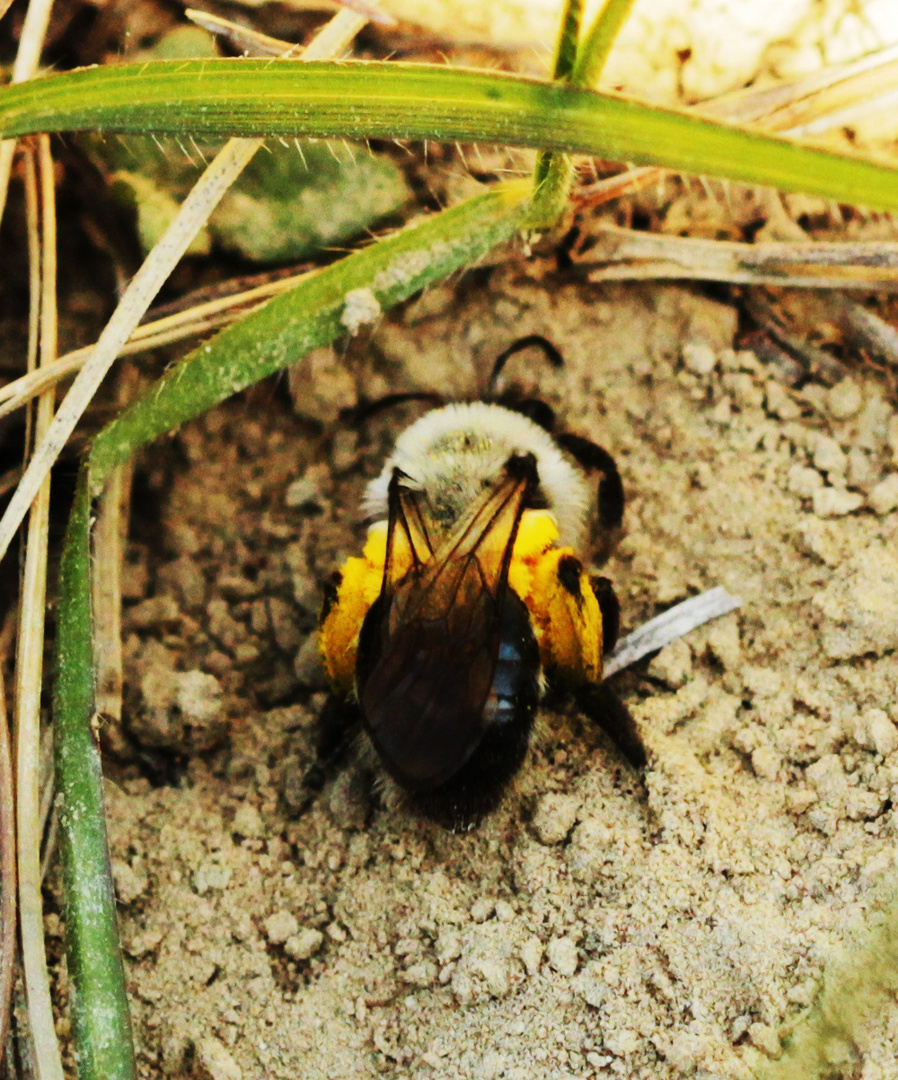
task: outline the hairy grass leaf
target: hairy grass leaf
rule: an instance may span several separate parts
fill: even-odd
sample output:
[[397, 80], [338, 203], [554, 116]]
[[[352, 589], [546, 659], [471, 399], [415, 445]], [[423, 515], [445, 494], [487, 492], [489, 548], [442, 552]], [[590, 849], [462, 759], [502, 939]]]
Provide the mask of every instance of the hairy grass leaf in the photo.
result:
[[898, 170], [844, 154], [836, 154], [612, 95], [509, 75], [394, 62], [318, 62], [224, 60], [149, 63], [85, 69], [7, 87], [0, 91], [0, 138], [44, 131], [94, 130], [199, 134], [428, 139], [496, 143], [583, 154], [781, 187], [883, 210], [898, 210]]

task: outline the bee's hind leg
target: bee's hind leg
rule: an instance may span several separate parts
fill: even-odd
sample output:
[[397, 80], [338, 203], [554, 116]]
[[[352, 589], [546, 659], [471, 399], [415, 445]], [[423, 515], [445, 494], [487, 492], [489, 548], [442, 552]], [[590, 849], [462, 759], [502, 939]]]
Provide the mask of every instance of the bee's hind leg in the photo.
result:
[[306, 796], [298, 808], [299, 813], [304, 812], [323, 788], [333, 770], [345, 760], [360, 723], [360, 711], [356, 702], [331, 694], [323, 706], [318, 723], [318, 739], [314, 761], [308, 768], [299, 783]]
[[647, 752], [635, 721], [627, 708], [614, 691], [605, 682], [576, 691], [576, 701], [581, 712], [592, 720], [605, 732], [628, 761], [636, 769], [643, 769], [647, 762]]

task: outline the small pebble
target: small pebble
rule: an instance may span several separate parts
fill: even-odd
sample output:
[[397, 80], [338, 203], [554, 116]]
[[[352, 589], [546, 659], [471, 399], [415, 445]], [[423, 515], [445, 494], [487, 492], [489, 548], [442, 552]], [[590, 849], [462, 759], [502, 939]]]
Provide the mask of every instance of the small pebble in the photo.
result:
[[576, 990], [587, 1003], [594, 1007], [599, 1007], [604, 1004], [606, 1000], [613, 991], [603, 977], [604, 973], [600, 964], [594, 961], [589, 961], [576, 979]]
[[549, 793], [541, 797], [533, 819], [533, 826], [541, 842], [548, 845], [560, 843], [565, 839], [575, 823], [581, 800], [573, 796], [557, 793]]
[[294, 659], [293, 670], [298, 682], [304, 687], [314, 689], [323, 689], [327, 687], [327, 682], [320, 651], [317, 633], [311, 632], [306, 638], [298, 650]]
[[403, 982], [422, 989], [430, 986], [436, 981], [438, 974], [437, 964], [430, 960], [422, 960], [410, 966], [399, 974]]
[[324, 936], [320, 931], [310, 928], [303, 928], [286, 940], [284, 948], [286, 955], [295, 960], [307, 960], [319, 951], [324, 941]]
[[898, 594], [898, 561], [892, 545], [872, 544], [841, 561], [838, 574], [834, 575], [824, 589], [813, 596], [812, 603], [821, 615], [821, 641], [825, 654], [835, 660], [868, 654], [879, 655], [898, 648], [898, 620], [895, 616], [895, 598]]
[[767, 382], [766, 391], [766, 410], [773, 416], [785, 421], [797, 419], [801, 414], [801, 408], [780, 383], [774, 380]]
[[879, 473], [878, 464], [874, 465], [872, 458], [868, 453], [856, 446], [852, 446], [848, 453], [848, 460], [847, 483], [850, 488], [860, 489], [869, 493], [876, 485]]
[[781, 1043], [777, 1031], [770, 1026], [759, 1022], [750, 1025], [748, 1029], [748, 1035], [750, 1043], [770, 1058], [778, 1058], [781, 1052]]
[[[325, 346], [311, 351], [287, 369], [288, 387], [295, 413], [328, 426], [336, 424], [343, 410], [352, 408], [357, 404], [358, 396], [354, 378], [342, 359], [331, 346]], [[288, 505], [298, 506], [302, 503], [296, 502]]]
[[342, 473], [347, 471], [355, 465], [358, 457], [358, 433], [349, 429], [343, 428], [336, 431], [333, 440], [331, 455], [332, 466], [335, 473]]
[[860, 746], [874, 751], [884, 757], [898, 749], [898, 729], [884, 710], [875, 707], [868, 709], [860, 715], [856, 723], [854, 734], [855, 740]]
[[742, 661], [742, 654], [738, 620], [735, 614], [713, 622], [707, 634], [708, 647], [715, 658], [727, 670], [733, 670], [739, 667]]
[[140, 897], [147, 889], [149, 883], [146, 875], [135, 871], [129, 863], [119, 859], [112, 859], [111, 866], [115, 887], [116, 900], [125, 905], [130, 904]]
[[250, 838], [258, 838], [264, 836], [264, 826], [259, 812], [255, 806], [244, 801], [238, 808], [235, 814], [231, 830], [239, 836]]
[[851, 789], [846, 795], [845, 802], [845, 814], [851, 820], [857, 821], [874, 819], [880, 815], [885, 801], [885, 797], [872, 791], [866, 790]]
[[891, 512], [898, 507], [898, 473], [891, 473], [883, 480], [874, 486], [869, 495], [869, 503], [874, 512], [881, 516]]
[[329, 471], [324, 464], [313, 464], [307, 468], [302, 475], [289, 484], [285, 493], [285, 504], [290, 508], [309, 507], [320, 507], [325, 501], [322, 492], [329, 479]]
[[892, 460], [895, 465], [898, 465], [898, 414], [893, 414], [889, 420], [886, 439], [892, 456]]
[[231, 867], [220, 862], [214, 853], [206, 857], [192, 876], [192, 884], [198, 894], [202, 896], [210, 892], [224, 890], [229, 885], [233, 872]]
[[823, 487], [824, 482], [822, 477], [818, 471], [812, 468], [798, 464], [790, 467], [787, 477], [787, 487], [790, 492], [804, 498], [811, 498], [818, 489]]
[[788, 788], [785, 797], [785, 804], [788, 812], [798, 814], [803, 814], [818, 801], [818, 797], [815, 791], [808, 787]]
[[195, 1075], [203, 1080], [242, 1080], [242, 1072], [224, 1045], [217, 1039], [210, 1037], [206, 1037], [198, 1040], [195, 1045], [196, 1068]]
[[649, 677], [658, 679], [671, 689], [678, 689], [686, 684], [692, 676], [693, 672], [692, 650], [686, 641], [681, 638], [664, 647], [649, 665], [647, 672]]
[[495, 909], [495, 900], [486, 897], [482, 897], [475, 901], [471, 908], [470, 912], [472, 920], [477, 923], [482, 923], [489, 919]]
[[573, 940], [567, 937], [560, 937], [552, 940], [549, 944], [547, 950], [548, 959], [551, 967], [561, 975], [569, 977], [575, 974], [578, 964], [578, 957], [577, 948]]
[[839, 517], [848, 515], [859, 509], [863, 505], [864, 499], [859, 493], [840, 488], [824, 487], [813, 492], [813, 511], [819, 517]]
[[504, 900], [501, 900], [496, 902], [495, 909], [496, 918], [501, 922], [512, 922], [516, 916], [515, 910], [509, 902]]
[[836, 439], [830, 436], [821, 434], [816, 439], [814, 450], [814, 464], [816, 468], [830, 475], [844, 475], [847, 468], [847, 457]]
[[863, 399], [861, 391], [857, 384], [851, 379], [844, 379], [829, 389], [827, 404], [829, 415], [838, 420], [848, 419], [856, 414], [860, 409], [863, 403]]
[[520, 952], [521, 957], [529, 977], [533, 977], [538, 974], [544, 951], [542, 943], [539, 938], [534, 935], [527, 939], [522, 946]]
[[129, 626], [135, 629], [151, 629], [161, 626], [177, 624], [181, 615], [176, 599], [169, 595], [159, 595], [144, 600], [128, 610], [126, 616]]
[[772, 749], [764, 745], [754, 750], [751, 755], [752, 768], [756, 775], [763, 779], [771, 781], [776, 780], [779, 771], [780, 763], [779, 755]]
[[743, 679], [746, 686], [755, 698], [770, 698], [778, 694], [782, 687], [782, 676], [772, 668], [761, 666], [746, 666], [743, 671]]
[[181, 672], [174, 671], [164, 664], [155, 662], [148, 665], [140, 679], [140, 707], [130, 716], [130, 731], [141, 744], [191, 754], [210, 749], [220, 741], [227, 731], [227, 718], [223, 706], [223, 690], [218, 680], [212, 675], [196, 670]]
[[702, 377], [706, 377], [712, 373], [717, 363], [716, 355], [710, 346], [700, 343], [686, 343], [682, 350], [682, 357], [684, 365], [691, 372]]
[[264, 927], [267, 938], [273, 944], [283, 944], [290, 938], [298, 933], [299, 927], [298, 921], [292, 913], [286, 910], [282, 910], [274, 913], [265, 920]]

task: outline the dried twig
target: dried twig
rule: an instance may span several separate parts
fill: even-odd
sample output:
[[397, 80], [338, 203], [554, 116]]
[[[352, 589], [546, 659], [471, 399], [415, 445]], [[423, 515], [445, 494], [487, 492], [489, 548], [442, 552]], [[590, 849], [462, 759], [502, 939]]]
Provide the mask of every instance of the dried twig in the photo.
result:
[[585, 259], [577, 263], [588, 269], [589, 281], [664, 279], [708, 280], [757, 285], [773, 285], [822, 289], [849, 289], [898, 292], [898, 242], [764, 242], [753, 244], [740, 242], [689, 238], [626, 229], [608, 225], [600, 227]]
[[[225, 40], [248, 56], [263, 57], [285, 57], [303, 52], [300, 46], [262, 33], [230, 20], [206, 11], [187, 8], [183, 14], [196, 25]], [[340, 4], [334, 3], [332, 7], [342, 6], [364, 16], [371, 22], [390, 27], [398, 25], [393, 17], [373, 4], [362, 3], [357, 0], [341, 0]]]

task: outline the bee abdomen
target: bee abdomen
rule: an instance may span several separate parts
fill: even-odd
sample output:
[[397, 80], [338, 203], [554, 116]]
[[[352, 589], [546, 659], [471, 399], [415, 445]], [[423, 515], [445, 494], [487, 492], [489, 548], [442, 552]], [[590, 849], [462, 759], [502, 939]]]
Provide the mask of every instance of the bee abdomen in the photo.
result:
[[529, 622], [529, 613], [524, 607], [524, 616], [527, 622], [525, 631], [521, 614], [511, 609], [523, 606], [516, 594], [511, 592], [512, 599], [506, 597], [505, 604], [508, 614], [503, 619], [494, 679], [484, 711], [485, 719], [490, 723], [499, 725], [513, 722], [519, 700], [523, 694], [527, 697], [525, 684], [533, 677], [532, 664], [527, 655], [528, 637], [533, 637]]
[[520, 768], [526, 755], [539, 697], [540, 654], [527, 607], [512, 589], [508, 587], [502, 606], [499, 647], [493, 680], [484, 710], [484, 732], [475, 750], [455, 775], [432, 791], [412, 794], [412, 802], [422, 815], [452, 828], [463, 828], [474, 823], [497, 806], [508, 783]]

